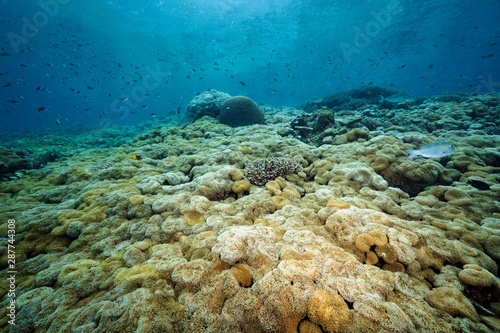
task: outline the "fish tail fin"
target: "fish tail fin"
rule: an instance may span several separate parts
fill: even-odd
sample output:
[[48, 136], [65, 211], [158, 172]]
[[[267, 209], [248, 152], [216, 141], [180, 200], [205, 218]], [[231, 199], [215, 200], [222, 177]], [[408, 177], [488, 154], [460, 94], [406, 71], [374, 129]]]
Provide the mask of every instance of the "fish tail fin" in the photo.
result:
[[380, 95], [378, 96], [380, 96], [380, 100], [379, 103], [383, 103], [385, 100], [384, 96]]
[[418, 155], [417, 152], [417, 150], [404, 150], [410, 155], [406, 158], [408, 159], [412, 158]]

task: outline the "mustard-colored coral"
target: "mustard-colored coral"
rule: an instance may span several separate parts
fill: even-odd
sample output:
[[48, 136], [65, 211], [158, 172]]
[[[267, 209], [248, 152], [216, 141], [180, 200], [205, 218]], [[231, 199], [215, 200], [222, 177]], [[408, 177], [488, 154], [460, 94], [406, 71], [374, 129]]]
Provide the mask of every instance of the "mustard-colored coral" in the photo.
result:
[[242, 170], [232, 169], [230, 172], [231, 179], [234, 181], [239, 181], [243, 178], [244, 174]]
[[280, 210], [281, 209], [285, 206], [289, 204], [290, 204], [290, 200], [286, 199], [285, 197], [279, 196], [273, 196], [271, 199], [274, 205], [276, 210]]
[[277, 181], [270, 181], [265, 184], [265, 188], [270, 191], [271, 191], [273, 195], [279, 196], [282, 195], [281, 187]]
[[367, 234], [361, 234], [356, 237], [355, 245], [357, 249], [358, 249], [363, 252], [367, 252], [369, 251], [371, 246], [375, 244], [375, 240], [371, 235]]
[[387, 169], [389, 166], [389, 160], [384, 156], [376, 156], [375, 158], [370, 164], [374, 171], [381, 171]]
[[438, 309], [448, 313], [452, 315], [458, 315], [469, 318], [473, 321], [478, 321], [478, 316], [473, 306], [470, 302], [458, 289], [451, 287], [439, 287], [431, 290], [428, 297], [429, 304], [434, 307]]
[[231, 267], [231, 271], [235, 277], [237, 279], [239, 284], [244, 287], [250, 287], [252, 283], [252, 279], [250, 271], [245, 265], [239, 264], [234, 265], [236, 266]]
[[337, 294], [331, 293], [324, 291], [319, 291], [311, 297], [308, 303], [307, 315], [312, 322], [318, 324], [327, 332], [337, 332], [346, 330], [347, 327], [352, 319], [352, 314], [344, 300]]
[[381, 246], [382, 246], [386, 245], [388, 241], [387, 238], [386, 234], [384, 232], [376, 230], [373, 230], [368, 233], [368, 234], [373, 237], [374, 241], [374, 245]]
[[372, 136], [362, 129], [358, 128], [354, 129], [343, 135], [346, 137], [347, 141], [347, 142], [351, 142], [362, 139], [363, 140], [368, 140], [372, 138]]
[[204, 214], [198, 212], [193, 211], [185, 213], [183, 217], [187, 224], [191, 226], [198, 224], [201, 224], [205, 222]]
[[474, 203], [474, 202], [470, 196], [465, 192], [459, 189], [455, 188], [451, 188], [445, 192], [444, 197], [450, 204], [461, 206], [466, 205], [470, 205]]
[[236, 181], [233, 185], [232, 190], [234, 193], [240, 193], [246, 191], [247, 191], [250, 189], [251, 183], [247, 180], [238, 180], [240, 181]]
[[398, 256], [396, 251], [393, 245], [389, 244], [384, 244], [386, 245], [376, 246], [375, 249], [375, 253], [376, 253], [378, 257], [382, 258], [385, 262], [390, 264], [394, 263], [398, 260]]
[[342, 209], [349, 208], [350, 206], [350, 204], [342, 200], [335, 198], [331, 199], [330, 199], [327, 204], [327, 207], [337, 207]]
[[374, 265], [378, 263], [379, 261], [378, 257], [377, 256], [374, 252], [370, 251], [369, 250], [366, 254], [365, 263], [369, 265]]
[[458, 275], [459, 279], [464, 283], [471, 286], [488, 287], [494, 285], [495, 287], [500, 289], [500, 282], [497, 277], [496, 277], [491, 273], [483, 268], [477, 265], [473, 264], [464, 265], [463, 269]]

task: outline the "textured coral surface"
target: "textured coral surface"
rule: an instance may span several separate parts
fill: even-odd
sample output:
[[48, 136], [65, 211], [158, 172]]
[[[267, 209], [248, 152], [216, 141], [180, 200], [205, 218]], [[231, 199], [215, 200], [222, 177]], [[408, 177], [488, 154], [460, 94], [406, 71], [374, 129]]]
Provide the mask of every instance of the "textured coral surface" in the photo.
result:
[[[0, 185], [2, 221], [0, 235], [7, 235], [7, 219], [16, 219], [16, 326], [9, 326], [10, 332], [492, 332], [500, 330], [500, 316], [498, 266], [500, 259], [500, 139], [480, 131], [441, 131], [425, 134], [416, 132], [352, 130], [336, 136], [333, 142], [316, 147], [287, 136], [281, 123], [232, 128], [204, 118], [184, 128], [175, 127], [155, 129], [136, 136], [133, 141], [117, 147], [73, 151], [73, 155]], [[301, 164], [302, 170], [257, 186], [245, 179], [245, 168], [277, 151]], [[455, 142], [457, 152], [440, 160], [418, 158], [407, 160], [405, 151], [439, 139]], [[1, 301], [0, 326], [7, 330], [8, 281], [0, 280]], [[7, 272], [7, 239], [2, 238], [1, 261], [2, 276]], [[141, 159], [130, 159], [130, 154], [140, 154]], [[444, 102], [438, 107], [452, 107]]]

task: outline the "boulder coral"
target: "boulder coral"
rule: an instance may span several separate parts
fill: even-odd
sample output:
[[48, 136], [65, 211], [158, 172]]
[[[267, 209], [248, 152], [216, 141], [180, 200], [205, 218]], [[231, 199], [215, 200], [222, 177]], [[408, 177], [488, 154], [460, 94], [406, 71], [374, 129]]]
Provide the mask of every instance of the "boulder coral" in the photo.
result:
[[187, 107], [185, 118], [185, 122], [191, 123], [200, 118], [204, 116], [208, 116], [216, 118], [220, 115], [221, 105], [228, 99], [232, 97], [229, 94], [215, 90], [211, 89], [212, 90], [205, 91], [200, 94], [192, 99], [189, 103]]
[[228, 99], [221, 105], [219, 119], [221, 123], [234, 127], [255, 124], [260, 124], [264, 123], [264, 115], [256, 103], [248, 97], [242, 96], [235, 96]]

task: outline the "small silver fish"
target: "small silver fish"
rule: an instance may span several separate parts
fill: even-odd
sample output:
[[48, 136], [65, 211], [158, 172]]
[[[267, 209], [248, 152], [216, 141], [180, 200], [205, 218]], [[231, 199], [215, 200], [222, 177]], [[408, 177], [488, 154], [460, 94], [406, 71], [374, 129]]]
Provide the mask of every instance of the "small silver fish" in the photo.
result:
[[381, 104], [385, 102], [387, 102], [395, 104], [403, 102], [408, 102], [412, 101], [411, 97], [409, 95], [403, 94], [394, 94], [387, 97], [380, 95], [380, 99], [379, 103]]
[[309, 100], [311, 101], [309, 102], [317, 104], [317, 103], [321, 103], [325, 100], [324, 99], [323, 97], [316, 97]]
[[425, 145], [416, 150], [405, 150], [409, 155], [406, 159], [412, 158], [416, 156], [420, 156], [428, 158], [431, 157], [440, 158], [444, 156], [451, 155], [455, 151], [455, 147], [453, 144], [446, 142], [440, 141]]

